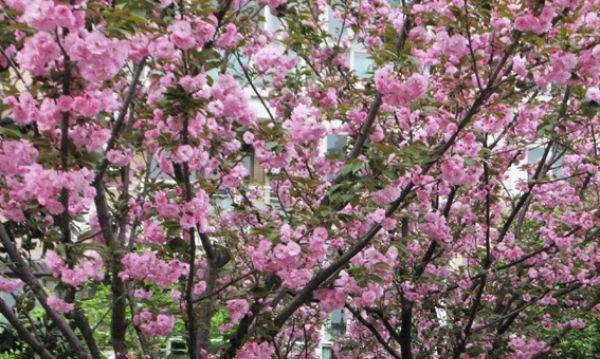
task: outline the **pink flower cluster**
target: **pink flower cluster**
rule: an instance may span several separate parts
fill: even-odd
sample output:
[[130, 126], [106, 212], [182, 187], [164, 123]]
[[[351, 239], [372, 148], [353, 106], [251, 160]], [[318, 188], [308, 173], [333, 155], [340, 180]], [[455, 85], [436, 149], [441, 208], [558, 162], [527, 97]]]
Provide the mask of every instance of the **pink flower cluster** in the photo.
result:
[[193, 23], [187, 20], [176, 20], [173, 24], [168, 27], [169, 34], [169, 41], [180, 49], [189, 49], [195, 47], [202, 47], [207, 42], [211, 40], [215, 32], [215, 28], [214, 24], [216, 20], [213, 16], [207, 21], [201, 21], [199, 20]]
[[227, 310], [229, 313], [231, 322], [236, 323], [240, 321], [249, 311], [249, 305], [247, 301], [243, 299], [236, 300], [231, 300], [227, 302]]
[[241, 125], [249, 126], [255, 124], [256, 120], [254, 112], [249, 106], [247, 95], [243, 91], [237, 81], [231, 75], [222, 75], [210, 90], [210, 94], [213, 100], [210, 105], [211, 111], [217, 117], [226, 117], [235, 119]]
[[[46, 97], [39, 106], [37, 102], [29, 92], [23, 92], [18, 99], [12, 96], [8, 96], [4, 98], [3, 103], [12, 107], [11, 111], [16, 123], [20, 125], [26, 125], [35, 121], [40, 132], [50, 132], [54, 131], [61, 121], [62, 112], [71, 112], [87, 117], [94, 117], [102, 111], [113, 112], [119, 105], [112, 96], [109, 90], [96, 91], [89, 91], [78, 96], [61, 96], [57, 101]], [[73, 138], [74, 142], [79, 146], [87, 146], [92, 150], [96, 150], [106, 141], [108, 136], [102, 133], [103, 129], [98, 129], [89, 124], [89, 126], [79, 126], [72, 130], [70, 134]], [[96, 136], [90, 136], [91, 131]]]
[[60, 54], [60, 49], [50, 34], [45, 32], [40, 32], [28, 38], [27, 38], [22, 49], [17, 53], [16, 58], [17, 61], [22, 68], [28, 71], [34, 76], [42, 76], [47, 74], [50, 69], [54, 66], [53, 61], [59, 58]]
[[135, 253], [129, 253], [122, 258], [121, 262], [125, 269], [118, 274], [124, 280], [131, 278], [141, 281], [143, 280], [154, 283], [163, 288], [168, 286], [173, 283], [182, 276], [187, 274], [189, 266], [175, 259], [169, 262], [166, 262], [157, 258], [154, 252], [148, 252], [142, 255]]
[[74, 11], [72, 6], [65, 3], [56, 3], [51, 0], [35, 0], [31, 1], [15, 0], [7, 0], [6, 2], [10, 8], [23, 12], [19, 20], [26, 23], [30, 26], [40, 31], [50, 32], [54, 31], [57, 27], [63, 27], [72, 30], [80, 29], [84, 23], [84, 11], [76, 10]]
[[154, 221], [143, 221], [143, 228], [144, 236], [142, 239], [138, 239], [137, 242], [142, 243], [153, 243], [164, 244], [166, 241], [166, 237], [162, 225]]
[[454, 60], [459, 60], [463, 56], [469, 52], [467, 45], [467, 40], [463, 36], [459, 34], [455, 34], [449, 37], [446, 31], [442, 31], [437, 34], [436, 39], [436, 43], [434, 49], [437, 53], [449, 56]]
[[72, 303], [68, 303], [62, 300], [55, 295], [52, 295], [48, 297], [46, 301], [48, 305], [49, 306], [56, 311], [62, 313], [68, 312], [72, 311], [75, 307], [76, 306]]
[[514, 29], [521, 31], [530, 31], [539, 34], [549, 31], [552, 25], [552, 20], [555, 16], [556, 12], [552, 6], [546, 5], [539, 16], [537, 18], [534, 14], [528, 13], [524, 15], [518, 16], [515, 20]]
[[246, 344], [240, 349], [236, 352], [236, 357], [240, 359], [261, 359], [268, 358], [272, 357], [275, 351], [273, 347], [267, 342], [259, 343], [251, 342]]
[[71, 268], [67, 267], [63, 259], [54, 251], [48, 251], [44, 259], [46, 266], [53, 272], [53, 276], [57, 277], [60, 276], [62, 282], [74, 287], [86, 282], [90, 279], [99, 280], [103, 279], [104, 275], [101, 271], [104, 266], [104, 262], [98, 253], [94, 251], [87, 251], [83, 254], [87, 257], [79, 261], [76, 265]]
[[72, 60], [76, 61], [82, 77], [87, 80], [93, 82], [101, 82], [112, 78], [121, 70], [128, 55], [129, 48], [127, 42], [116, 39], [110, 39], [98, 30], [88, 31], [83, 30], [77, 33], [71, 33], [65, 38], [64, 45], [67, 52]]
[[124, 167], [126, 166], [131, 162], [133, 154], [132, 154], [131, 150], [110, 150], [107, 154], [107, 158], [109, 162], [115, 166], [120, 167]]
[[546, 76], [549, 81], [554, 84], [559, 85], [567, 85], [571, 78], [571, 74], [577, 65], [578, 61], [577, 56], [571, 53], [555, 53], [551, 55], [550, 70]]
[[201, 190], [196, 193], [196, 196], [191, 201], [184, 205], [183, 212], [184, 212], [180, 219], [180, 225], [185, 229], [189, 229], [198, 224], [200, 231], [204, 233], [209, 231], [208, 217], [212, 209], [208, 195], [203, 191]]
[[547, 347], [545, 342], [537, 340], [533, 338], [528, 338], [522, 335], [511, 334], [509, 338], [508, 347], [512, 349], [514, 353], [512, 354], [511, 358], [520, 359], [531, 359], [537, 354], [544, 351]]
[[377, 90], [382, 94], [384, 102], [391, 106], [408, 106], [410, 102], [421, 97], [426, 93], [428, 85], [428, 80], [426, 76], [419, 74], [413, 74], [404, 81], [400, 80], [395, 76], [392, 65], [386, 65], [375, 72], [375, 81]]
[[283, 280], [283, 285], [292, 289], [298, 289], [308, 282], [312, 276], [312, 272], [306, 268], [301, 268], [305, 263], [308, 267], [313, 263], [324, 257], [325, 253], [324, 240], [313, 241], [309, 246], [309, 250], [314, 254], [314, 257], [304, 257], [302, 254], [302, 249], [298, 243], [292, 240], [287, 240], [287, 243], [279, 243], [272, 248], [272, 244], [268, 241], [264, 240], [260, 241], [257, 247], [247, 249], [250, 255], [256, 268], [260, 270], [264, 270], [274, 272]]
[[238, 186], [242, 183], [244, 177], [248, 176], [248, 171], [245, 166], [241, 162], [231, 169], [227, 175], [223, 176], [222, 181], [222, 185], [226, 188], [234, 188]]
[[23, 92], [18, 99], [13, 96], [8, 96], [3, 99], [3, 104], [11, 106], [12, 108], [11, 110], [13, 118], [16, 123], [20, 125], [26, 125], [37, 119], [39, 115], [39, 111], [37, 107], [37, 102], [29, 92]]
[[0, 189], [0, 193], [8, 194], [4, 196], [0, 196], [1, 214], [10, 219], [19, 222], [25, 221], [23, 211], [28, 203], [35, 201], [46, 208], [51, 215], [61, 214], [65, 210], [59, 200], [60, 191], [64, 188], [69, 191], [69, 213], [74, 216], [90, 208], [95, 192], [94, 188], [90, 186], [93, 174], [89, 169], [85, 168], [79, 170], [63, 171], [49, 170], [34, 162], [38, 154], [37, 150], [30, 144], [24, 141], [3, 141], [0, 148], [0, 178], [4, 178], [5, 188]]
[[83, 28], [85, 14], [83, 10], [73, 10], [72, 6], [62, 3], [56, 3], [50, 0], [36, 0], [26, 4], [19, 0], [9, 0], [9, 6], [23, 12], [21, 20], [40, 31], [27, 39], [21, 51], [16, 56], [17, 62], [34, 76], [42, 76], [47, 74], [54, 64], [53, 62], [61, 56], [60, 48], [51, 34], [58, 27], [63, 27], [70, 30], [69, 34], [62, 40], [62, 45], [70, 60], [76, 62], [82, 77], [87, 80], [94, 82], [101, 82], [112, 78], [121, 70], [128, 55], [129, 47], [127, 41], [107, 38], [103, 33], [96, 29], [89, 31]]
[[372, 194], [373, 199], [377, 205], [383, 205], [388, 204], [394, 201], [400, 194], [400, 190], [397, 184], [390, 184], [382, 189], [374, 192]]
[[238, 33], [237, 28], [235, 24], [230, 23], [225, 26], [225, 32], [217, 39], [216, 43], [217, 47], [224, 49], [229, 48], [236, 46], [241, 39], [241, 35]]
[[296, 61], [295, 59], [291, 59], [287, 60], [284, 56], [282, 50], [276, 47], [262, 47], [254, 56], [254, 65], [258, 72], [262, 74], [268, 73], [279, 74], [285, 74], [295, 65]]
[[451, 242], [452, 238], [452, 233], [446, 222], [446, 219], [438, 213], [431, 213], [431, 212], [424, 215], [423, 222], [419, 225], [420, 230], [432, 240], [441, 243], [447, 243]]
[[347, 296], [341, 289], [319, 289], [314, 292], [314, 296], [320, 301], [319, 304], [321, 310], [326, 313], [330, 313], [336, 309], [343, 307], [346, 300]]
[[271, 242], [264, 240], [259, 242], [258, 247], [248, 249], [254, 263], [257, 269], [261, 270], [276, 271], [282, 268], [289, 267], [297, 267], [301, 261], [298, 257], [301, 252], [301, 247], [295, 242], [291, 241], [286, 244], [281, 243], [276, 245], [272, 251], [271, 248]]
[[476, 167], [467, 167], [462, 156], [455, 155], [441, 165], [441, 173], [444, 180], [453, 185], [460, 185], [471, 186], [477, 183], [481, 173], [480, 169]]
[[170, 334], [173, 329], [174, 324], [176, 320], [174, 316], [167, 315], [163, 314], [158, 314], [154, 320], [151, 311], [145, 310], [139, 314], [134, 316], [134, 324], [138, 325], [141, 331], [146, 335], [151, 337], [166, 336]]
[[7, 279], [1, 276], [0, 277], [0, 292], [14, 292], [18, 290], [22, 287], [23, 283], [22, 281], [18, 279], [12, 280]]
[[14, 141], [7, 140], [0, 142], [0, 176], [13, 176], [20, 175], [23, 167], [33, 164], [38, 156], [38, 150], [29, 142], [24, 140]]
[[299, 104], [293, 111], [289, 120], [284, 121], [283, 128], [288, 131], [288, 135], [293, 142], [300, 144], [309, 144], [319, 140], [327, 134], [327, 131], [324, 125], [318, 121], [319, 112], [316, 108], [307, 106], [303, 104]]

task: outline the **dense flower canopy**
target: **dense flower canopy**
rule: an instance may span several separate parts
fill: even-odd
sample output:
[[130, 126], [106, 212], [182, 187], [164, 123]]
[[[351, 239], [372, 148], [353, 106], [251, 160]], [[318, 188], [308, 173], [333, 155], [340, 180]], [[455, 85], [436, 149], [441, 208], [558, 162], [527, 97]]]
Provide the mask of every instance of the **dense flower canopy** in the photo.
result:
[[[348, 329], [332, 343], [336, 358], [534, 358], [555, 350], [561, 340], [599, 316], [599, 204], [600, 0], [362, 0], [358, 1], [246, 0], [119, 1], [1, 0], [0, 5], [0, 232], [3, 268], [0, 292], [35, 299], [76, 358], [103, 358], [108, 347], [119, 358], [152, 356], [170, 334], [185, 338], [189, 358], [315, 358], [330, 312], [344, 307]], [[84, 304], [103, 285], [110, 285], [108, 344], [100, 343]], [[0, 300], [0, 311], [40, 358], [60, 357], [44, 347], [34, 328], [26, 326], [15, 314], [23, 309]], [[332, 152], [323, 150], [333, 138], [344, 138], [345, 145]], [[48, 271], [51, 279], [38, 277], [40, 265]]]

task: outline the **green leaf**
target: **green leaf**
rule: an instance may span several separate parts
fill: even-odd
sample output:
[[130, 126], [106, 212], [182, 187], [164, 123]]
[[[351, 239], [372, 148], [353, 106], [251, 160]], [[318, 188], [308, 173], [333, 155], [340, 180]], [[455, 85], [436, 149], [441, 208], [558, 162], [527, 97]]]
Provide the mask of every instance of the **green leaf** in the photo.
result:
[[353, 159], [347, 163], [343, 166], [339, 173], [341, 176], [345, 176], [351, 173], [355, 173], [362, 165], [362, 161], [361, 161], [357, 159]]
[[93, 230], [90, 230], [83, 232], [78, 235], [77, 240], [78, 242], [82, 242], [92, 238], [100, 234], [100, 231]]
[[0, 128], [0, 135], [8, 137], [15, 139], [20, 139], [24, 136], [21, 133], [15, 130], [9, 128], [3, 127], [4, 128]]

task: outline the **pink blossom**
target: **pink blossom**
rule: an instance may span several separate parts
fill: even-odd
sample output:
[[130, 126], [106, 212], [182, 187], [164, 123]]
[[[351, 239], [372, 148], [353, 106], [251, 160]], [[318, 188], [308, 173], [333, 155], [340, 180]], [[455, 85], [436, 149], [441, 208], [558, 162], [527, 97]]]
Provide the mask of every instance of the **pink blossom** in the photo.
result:
[[212, 39], [214, 35], [216, 30], [215, 25], [217, 21], [216, 17], [213, 15], [208, 16], [208, 21], [198, 20], [195, 21], [195, 25], [193, 29], [194, 36], [196, 39], [197, 45], [198, 47], [203, 46]]
[[469, 52], [467, 45], [467, 39], [459, 34], [455, 34], [450, 36], [444, 31], [439, 33], [438, 34], [436, 40], [437, 45], [439, 46], [442, 53], [448, 55], [452, 56], [456, 60], [463, 56]]
[[588, 101], [592, 101], [598, 104], [600, 104], [600, 89], [596, 88], [589, 88], [586, 93], [586, 98]]
[[240, 349], [236, 352], [236, 357], [240, 359], [263, 359], [272, 357], [275, 351], [273, 347], [266, 341], [261, 343], [257, 343], [253, 342], [247, 343]]
[[191, 48], [195, 45], [195, 41], [192, 35], [192, 28], [189, 22], [184, 20], [176, 20], [175, 23], [169, 26], [168, 29], [171, 34], [170, 39], [178, 48], [183, 49], [187, 49]]
[[318, 116], [319, 114], [317, 109], [300, 104], [293, 111], [290, 119], [284, 122], [283, 126], [288, 132], [288, 136], [295, 142], [302, 144], [306, 144], [318, 140], [326, 135], [327, 131], [324, 125], [318, 121]]
[[24, 283], [19, 279], [11, 280], [9, 280], [1, 276], [0, 277], [0, 292], [14, 292], [20, 289]]
[[227, 48], [235, 46], [239, 42], [240, 36], [237, 31], [237, 27], [234, 24], [230, 23], [225, 26], [225, 32], [217, 39], [216, 45], [220, 48]]
[[82, 259], [72, 268], [63, 267], [59, 269], [62, 282], [74, 287], [86, 282], [90, 279], [101, 280], [105, 277], [101, 271], [104, 265], [104, 262], [98, 253], [94, 251], [87, 251], [85, 254], [86, 258]]
[[118, 167], [122, 167], [126, 166], [130, 163], [132, 158], [132, 154], [130, 150], [123, 151], [119, 150], [110, 150], [107, 154], [107, 158], [109, 162]]
[[264, 47], [257, 52], [254, 56], [254, 60], [255, 68], [261, 73], [284, 73], [290, 70], [294, 65], [296, 61], [294, 59], [286, 60], [286, 59], [281, 49], [274, 47]]
[[54, 17], [54, 2], [50, 0], [36, 0], [33, 1], [23, 8], [24, 12], [22, 18], [27, 24], [41, 31], [48, 32], [53, 31], [56, 26], [56, 20]]
[[570, 320], [568, 324], [571, 327], [575, 329], [581, 329], [585, 328], [586, 325], [584, 321], [580, 318], [577, 318]]
[[247, 301], [243, 299], [236, 300], [231, 300], [227, 302], [227, 309], [229, 313], [232, 322], [238, 322], [248, 313], [249, 309], [249, 305]]
[[369, 218], [375, 222], [377, 223], [381, 223], [386, 217], [386, 215], [385, 210], [380, 208], [380, 209], [375, 210], [373, 213], [369, 214]]
[[305, 268], [300, 269], [295, 269], [288, 272], [286, 271], [282, 271], [278, 272], [279, 276], [283, 279], [283, 285], [288, 288], [293, 289], [300, 289], [311, 279], [312, 275], [311, 271]]
[[249, 107], [247, 95], [242, 90], [238, 82], [231, 75], [222, 75], [209, 91], [213, 99], [219, 101], [221, 105], [220, 111], [216, 112], [215, 115], [233, 118], [241, 125], [247, 126], [254, 124], [256, 120], [254, 111]]
[[189, 92], [193, 92], [198, 90], [207, 83], [206, 75], [201, 73], [193, 77], [188, 75], [187, 75], [183, 77], [179, 80], [179, 84], [187, 91]]
[[448, 226], [444, 217], [439, 215], [439, 213], [432, 213], [430, 212], [425, 215], [423, 219], [424, 220], [420, 227], [421, 231], [427, 235], [431, 239], [437, 241], [443, 242], [447, 242], [451, 241], [452, 237], [451, 229]]
[[548, 80], [552, 83], [560, 85], [566, 85], [571, 77], [571, 73], [577, 65], [577, 58], [574, 54], [570, 53], [566, 53], [564, 54], [554, 54], [551, 56], [550, 71], [547, 76]]
[[328, 313], [332, 312], [334, 310], [343, 306], [346, 300], [346, 294], [342, 291], [338, 289], [319, 289], [314, 292], [315, 297], [319, 299], [320, 303], [320, 307], [323, 312]]
[[173, 161], [177, 163], [181, 163], [190, 161], [190, 160], [194, 154], [194, 148], [189, 145], [181, 145], [176, 148], [173, 154], [172, 159]]
[[60, 49], [50, 34], [45, 32], [40, 32], [27, 39], [23, 47], [18, 53], [16, 57], [17, 62], [22, 66], [22, 68], [28, 71], [34, 76], [41, 76], [46, 74], [53, 64], [51, 63], [60, 56]]
[[73, 310], [74, 310], [75, 306], [73, 303], [68, 303], [62, 300], [55, 295], [52, 295], [48, 297], [46, 301], [48, 305], [49, 306], [56, 311], [62, 313], [69, 312]]
[[442, 178], [449, 183], [455, 185], [465, 185], [470, 186], [474, 184], [479, 177], [480, 171], [473, 171], [465, 168], [465, 162], [462, 157], [458, 156], [454, 156], [443, 163], [441, 167]]
[[244, 177], [248, 175], [248, 171], [244, 165], [240, 163], [233, 167], [229, 173], [223, 177], [222, 184], [225, 188], [231, 188], [236, 187], [241, 184]]
[[149, 54], [158, 59], [161, 58], [168, 58], [172, 56], [175, 51], [175, 48], [172, 42], [165, 36], [164, 36], [150, 42], [148, 49]]
[[180, 277], [184, 275], [188, 272], [188, 265], [175, 259], [169, 262], [163, 261], [157, 258], [153, 251], [141, 255], [136, 253], [129, 253], [123, 257], [121, 262], [125, 269], [119, 273], [120, 277], [125, 280], [130, 278], [152, 282], [163, 288], [168, 286], [174, 282]]
[[95, 82], [99, 82], [107, 80], [113, 77], [121, 70], [128, 55], [129, 48], [127, 42], [116, 39], [107, 38], [104, 34], [97, 30], [89, 32], [81, 30], [78, 34], [72, 33], [67, 36], [64, 41], [64, 46], [72, 60], [76, 61], [79, 69], [83, 78], [89, 81]]
[[193, 289], [193, 293], [197, 295], [202, 295], [205, 293], [206, 287], [207, 285], [205, 281], [200, 281], [195, 285]]
[[152, 320], [152, 314], [148, 311], [143, 311], [139, 316], [137, 321], [141, 331], [146, 335], [152, 337], [162, 337], [166, 336], [170, 334], [173, 328], [174, 324], [176, 320], [174, 316], [167, 315], [163, 314], [158, 314], [154, 320]]
[[15, 121], [20, 125], [26, 125], [36, 120], [39, 116], [39, 112], [36, 101], [29, 92], [24, 92], [19, 96], [18, 100], [13, 96], [8, 96], [3, 99], [3, 104], [12, 106], [11, 112]]
[[375, 77], [376, 86], [383, 96], [384, 102], [392, 106], [408, 106], [410, 102], [417, 99], [426, 93], [428, 85], [428, 80], [426, 76], [419, 74], [414, 74], [409, 77], [403, 82], [397, 79], [393, 73], [393, 69], [391, 65], [387, 65], [376, 72]]
[[134, 296], [137, 298], [143, 299], [147, 299], [151, 297], [153, 294], [153, 292], [148, 290], [140, 289], [136, 289], [134, 292]]
[[21, 174], [25, 167], [33, 164], [37, 158], [39, 154], [37, 150], [31, 143], [26, 140], [14, 141], [5, 140], [0, 143], [0, 175], [9, 176]]
[[536, 17], [532, 14], [527, 14], [519, 16], [515, 19], [515, 29], [521, 31], [531, 31], [537, 34], [541, 34], [549, 31], [552, 25], [552, 19], [555, 17], [556, 13], [552, 6], [546, 5], [543, 9], [539, 17]]
[[141, 242], [156, 243], [162, 244], [166, 242], [166, 237], [164, 231], [162, 227], [159, 223], [152, 221], [143, 221], [144, 240]]
[[61, 269], [65, 267], [65, 263], [64, 260], [54, 251], [50, 250], [46, 252], [46, 255], [44, 259], [46, 266], [54, 273], [55, 277]]

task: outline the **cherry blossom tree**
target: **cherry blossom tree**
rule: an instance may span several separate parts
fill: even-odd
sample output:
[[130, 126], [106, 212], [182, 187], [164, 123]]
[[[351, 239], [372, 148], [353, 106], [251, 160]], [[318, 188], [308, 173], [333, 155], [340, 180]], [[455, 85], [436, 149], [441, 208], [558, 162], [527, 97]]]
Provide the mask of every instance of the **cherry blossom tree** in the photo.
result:
[[[118, 358], [155, 357], [158, 347], [179, 323], [190, 358], [311, 358], [317, 355], [323, 325], [332, 311], [344, 307], [349, 328], [333, 345], [336, 358], [540, 358], [552, 352], [573, 332], [583, 329], [600, 312], [598, 140], [600, 92], [600, 0], [333, 0], [190, 0], [172, 1], [0, 0], [0, 233], [2, 266], [0, 313], [40, 358], [59, 358], [40, 341], [39, 329], [22, 319], [24, 297], [33, 298], [77, 358], [104, 358], [108, 349]], [[105, 318], [91, 317], [83, 304], [101, 284], [111, 287]], [[324, 152], [321, 144], [333, 135], [348, 136], [342, 151]], [[99, 343], [96, 330], [99, 321], [110, 327], [109, 349]], [[358, 71], [353, 53], [359, 48], [366, 56], [370, 70]], [[528, 162], [532, 150], [542, 154]]]

